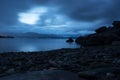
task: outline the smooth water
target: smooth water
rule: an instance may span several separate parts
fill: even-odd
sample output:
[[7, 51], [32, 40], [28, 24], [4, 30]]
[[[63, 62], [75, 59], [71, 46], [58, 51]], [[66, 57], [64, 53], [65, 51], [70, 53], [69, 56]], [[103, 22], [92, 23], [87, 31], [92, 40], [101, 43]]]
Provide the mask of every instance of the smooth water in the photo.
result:
[[1, 38], [0, 41], [0, 52], [18, 52], [22, 51], [26, 52], [39, 51], [45, 51], [57, 49], [66, 48], [78, 48], [79, 46], [77, 44], [73, 43], [66, 43], [66, 39], [40, 39], [34, 38], [35, 39], [26, 38], [12, 38], [14, 39], [10, 38], [12, 39], [8, 38]]

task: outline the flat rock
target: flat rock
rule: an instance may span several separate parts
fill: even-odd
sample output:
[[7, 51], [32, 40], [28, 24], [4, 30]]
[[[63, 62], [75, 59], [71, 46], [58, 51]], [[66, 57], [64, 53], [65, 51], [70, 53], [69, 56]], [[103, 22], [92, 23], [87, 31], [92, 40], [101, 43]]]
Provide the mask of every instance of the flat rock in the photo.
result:
[[24, 73], [20, 73], [7, 76], [3, 77], [0, 78], [0, 80], [86, 80], [84, 79], [80, 79], [77, 74], [70, 72], [59, 70], [45, 70], [41, 71], [36, 71]]

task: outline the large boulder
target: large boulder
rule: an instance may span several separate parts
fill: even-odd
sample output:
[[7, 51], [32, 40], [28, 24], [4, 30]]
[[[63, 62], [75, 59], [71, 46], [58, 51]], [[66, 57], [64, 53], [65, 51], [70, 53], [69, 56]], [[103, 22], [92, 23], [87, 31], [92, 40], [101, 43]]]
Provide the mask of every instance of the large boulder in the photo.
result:
[[118, 29], [111, 30], [111, 32], [119, 36], [120, 36], [120, 28], [116, 28]]
[[84, 46], [91, 46], [104, 45], [108, 45], [112, 44], [113, 41], [120, 41], [120, 21], [115, 21], [111, 24], [113, 24], [113, 27], [108, 27], [108, 28], [104, 26], [95, 30], [96, 33], [88, 35], [88, 36], [79, 37], [74, 41], [77, 43]]
[[66, 42], [71, 43], [75, 41], [70, 37], [67, 41], [66, 39]]
[[94, 34], [82, 37], [78, 37], [76, 40], [76, 43], [84, 46], [92, 46], [103, 45], [107, 45], [112, 44], [113, 41], [119, 41], [120, 40], [119, 36], [115, 35], [117, 34], [111, 33], [103, 33], [99, 34]]
[[99, 33], [107, 31], [107, 27], [106, 26], [102, 26], [104, 27], [101, 27], [95, 30], [96, 33]]
[[113, 27], [120, 28], [120, 21], [115, 21], [111, 24], [113, 24]]

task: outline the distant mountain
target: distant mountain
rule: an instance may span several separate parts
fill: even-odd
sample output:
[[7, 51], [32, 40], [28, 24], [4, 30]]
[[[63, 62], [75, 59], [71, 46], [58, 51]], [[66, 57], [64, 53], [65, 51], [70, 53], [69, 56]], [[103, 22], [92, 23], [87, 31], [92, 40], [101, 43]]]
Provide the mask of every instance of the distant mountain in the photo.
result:
[[62, 36], [53, 34], [43, 34], [32, 32], [26, 32], [28, 33], [24, 33], [19, 37], [23, 37], [36, 38], [64, 38]]
[[22, 33], [8, 32], [6, 32], [2, 33], [4, 32], [0, 33], [0, 35], [5, 36], [13, 36], [19, 38], [70, 38], [68, 37], [75, 38], [77, 37], [81, 34], [48, 34], [42, 33], [30, 32]]
[[52, 34], [46, 34], [33, 32], [20, 33], [8, 32], [3, 32], [5, 33], [0, 33], [1, 35], [8, 36], [13, 36], [19, 38], [66, 38], [62, 35]]

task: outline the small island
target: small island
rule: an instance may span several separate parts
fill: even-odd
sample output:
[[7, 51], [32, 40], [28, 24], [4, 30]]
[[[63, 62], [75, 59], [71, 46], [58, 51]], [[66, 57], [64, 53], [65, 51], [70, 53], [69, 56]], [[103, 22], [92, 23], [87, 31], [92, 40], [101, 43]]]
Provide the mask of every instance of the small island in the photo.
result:
[[1, 36], [0, 34], [0, 38], [15, 38], [12, 36]]
[[68, 43], [71, 43], [75, 41], [70, 37], [71, 38], [67, 38], [69, 39], [65, 41]]

